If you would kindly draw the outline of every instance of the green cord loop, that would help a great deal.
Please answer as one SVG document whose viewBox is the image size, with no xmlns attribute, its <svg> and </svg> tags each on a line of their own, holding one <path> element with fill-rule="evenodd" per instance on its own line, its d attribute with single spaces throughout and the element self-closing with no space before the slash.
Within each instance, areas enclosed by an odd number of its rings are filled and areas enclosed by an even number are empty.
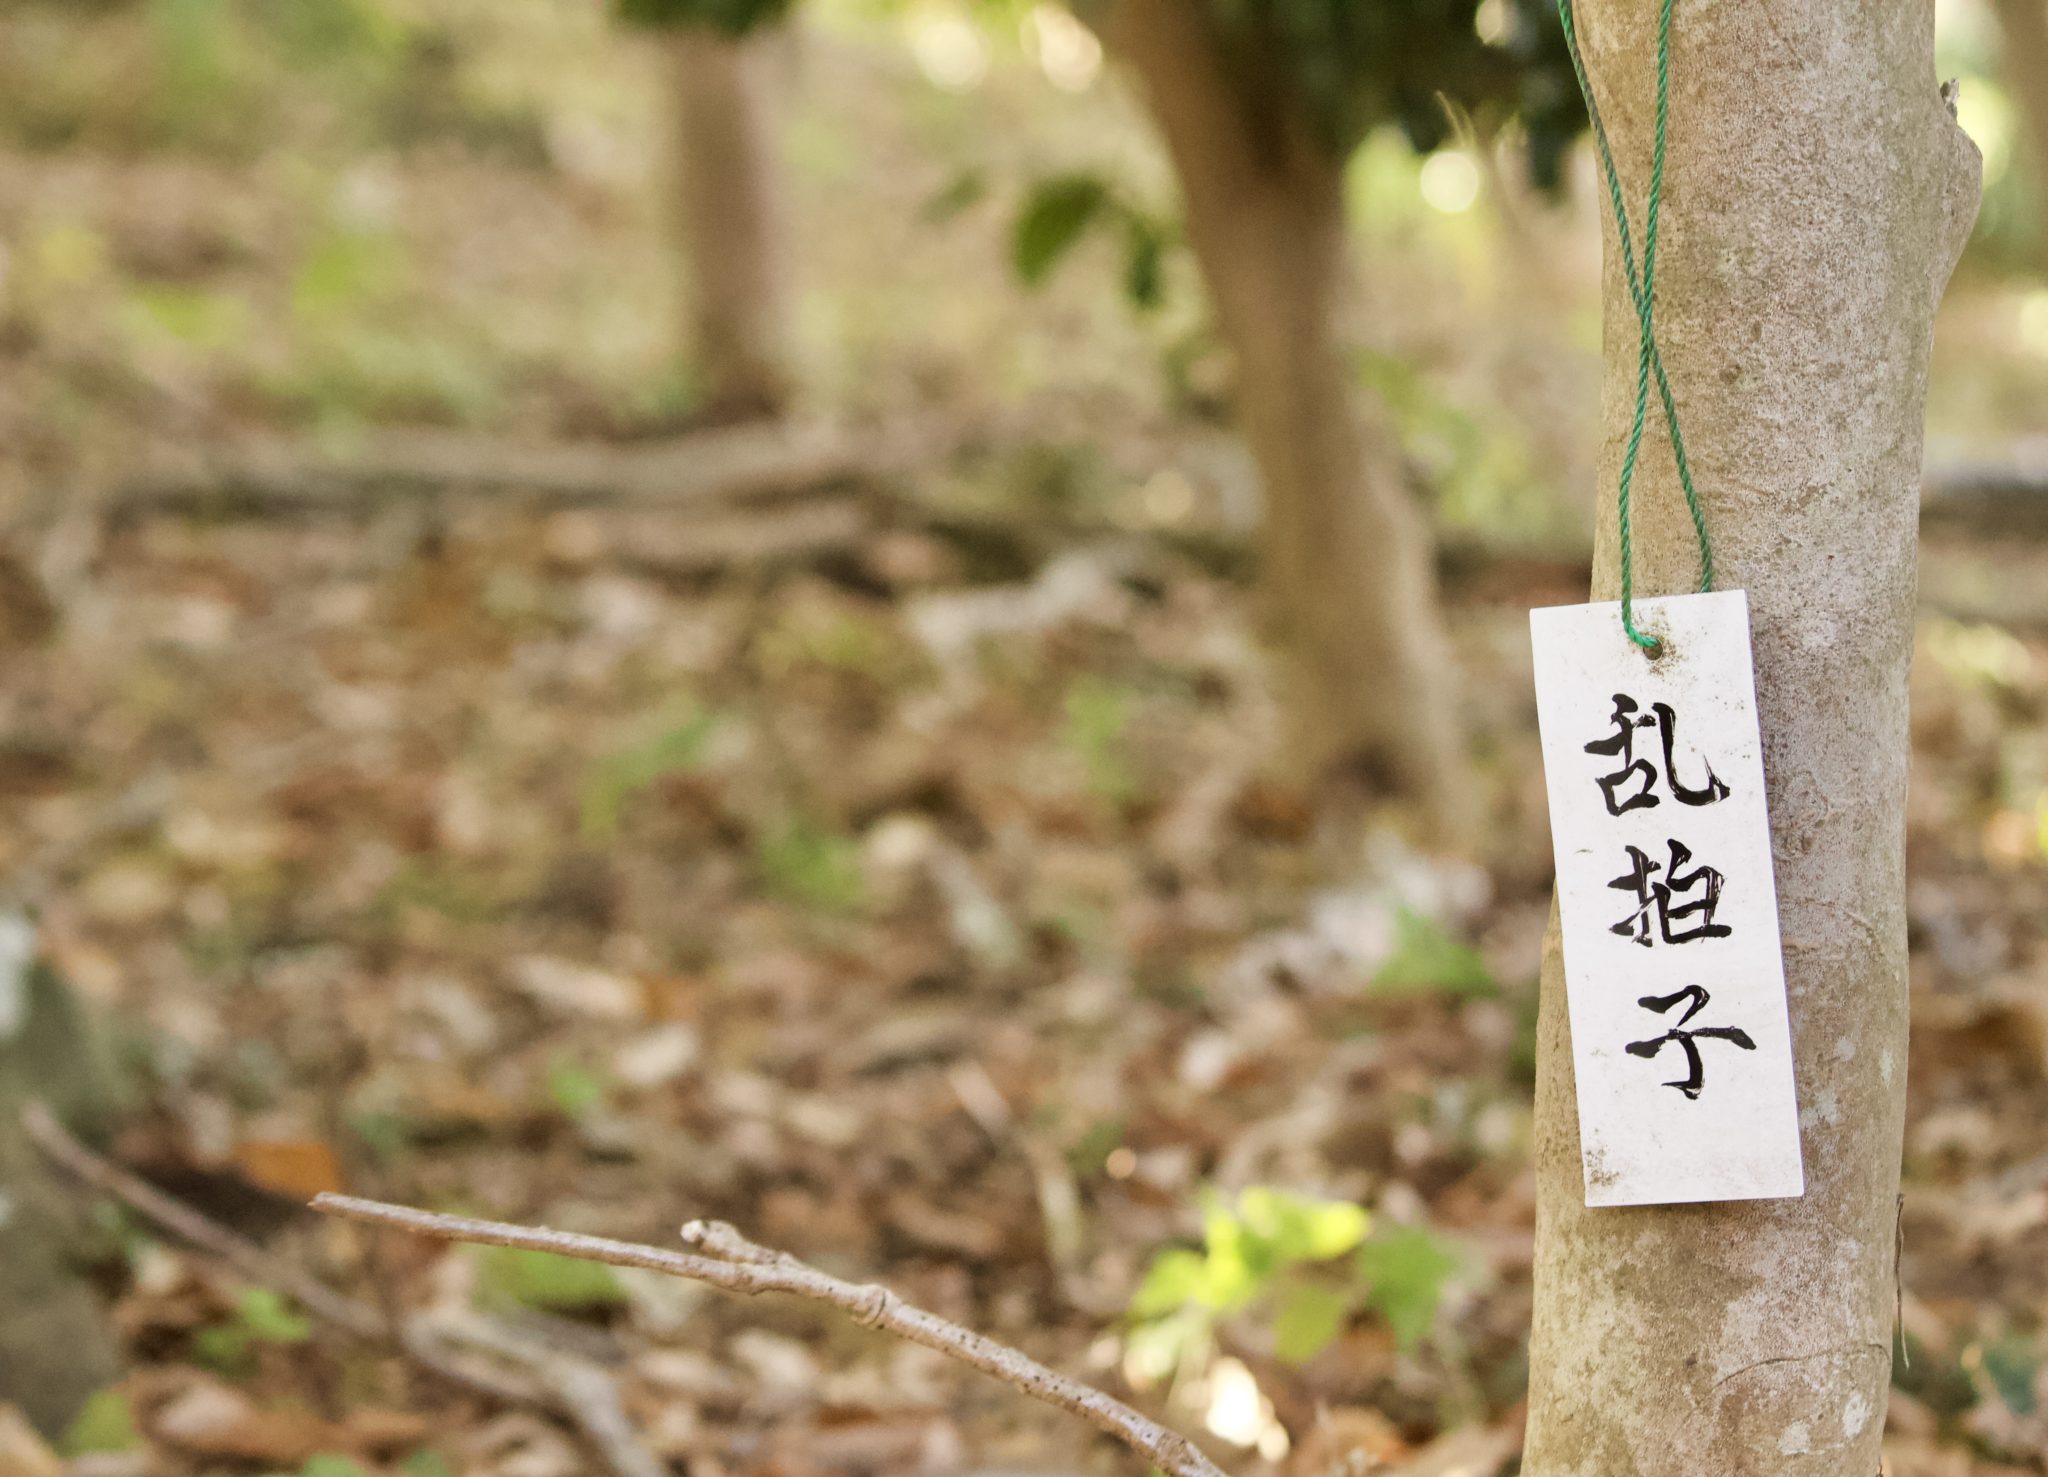
<svg viewBox="0 0 2048 1477">
<path fill-rule="evenodd" d="M 1661 0 L 1657 43 L 1657 69 L 1652 162 L 1640 273 L 1618 171 L 1577 39 L 1572 0 L 1556 0 L 1569 54 L 1585 102 L 1616 223 L 1625 276 L 1639 324 L 1639 349 L 1633 417 L 1619 478 L 1618 505 L 1622 621 L 1628 637 L 1645 650 L 1655 650 L 1660 642 L 1637 629 L 1633 617 L 1633 587 L 1631 494 L 1647 417 L 1649 383 L 1654 377 L 1669 433 L 1677 472 L 1700 548 L 1699 593 L 1713 587 L 1713 565 L 1710 539 L 1684 447 L 1675 400 L 1654 334 L 1655 276 L 1669 106 L 1670 34 L 1674 0 Z"/>
</svg>

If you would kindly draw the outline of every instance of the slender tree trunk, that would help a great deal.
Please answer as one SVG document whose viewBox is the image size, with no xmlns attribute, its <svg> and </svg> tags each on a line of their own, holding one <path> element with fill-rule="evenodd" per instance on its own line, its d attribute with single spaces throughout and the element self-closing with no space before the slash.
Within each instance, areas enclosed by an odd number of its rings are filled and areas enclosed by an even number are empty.
<svg viewBox="0 0 2048 1477">
<path fill-rule="evenodd" d="M 1543 963 L 1535 1134 L 1539 1196 L 1529 1435 L 1523 1471 L 1533 1477 L 1865 1476 L 1877 1472 L 1890 1378 L 1896 1207 L 1907 1067 L 1907 961 L 1903 863 L 1907 766 L 1906 675 L 1911 642 L 1924 392 L 1934 311 L 1977 206 L 1978 160 L 1936 90 L 1931 0 L 1781 0 L 1738 6 L 1679 3 L 1657 321 L 1714 542 L 1720 587 L 1748 589 L 1807 1175 L 1803 1199 L 1590 1211 L 1584 1206 L 1571 1052 L 1555 923 Z M 1656 0 L 1583 0 L 1580 20 L 1590 67 L 1636 199 L 1647 171 Z M 1636 331 L 1609 224 L 1605 283 L 1606 389 L 1595 598 L 1616 592 L 1613 486 L 1635 381 Z M 1634 526 L 1639 594 L 1690 589 L 1697 555 L 1664 440 L 1646 444 Z"/>
<path fill-rule="evenodd" d="M 80 1002 L 60 979 L 32 958 L 33 935 L 20 913 L 0 908 L 0 1401 L 16 1404 L 46 1433 L 60 1432 L 91 1393 L 112 1383 L 119 1373 L 115 1337 L 105 1308 L 75 1260 L 84 1208 L 78 1196 L 56 1180 L 28 1141 L 20 1123 L 21 1107 L 33 1097 L 44 1100 L 57 1112 L 86 1127 L 104 1119 L 118 1095 L 97 1035 Z"/>
<path fill-rule="evenodd" d="M 702 385 L 706 418 L 725 420 L 780 414 L 794 386 L 789 220 L 783 189 L 772 44 L 780 32 L 757 32 L 736 40 L 701 26 L 682 26 L 670 35 L 676 108 L 673 211 L 686 254 L 684 339 L 688 363 Z"/>
<path fill-rule="evenodd" d="M 2037 200 L 2048 202 L 2048 0 L 1993 0 L 2004 41 L 2004 78 L 2017 107 L 2024 136 L 2023 150 L 2036 187 Z M 2044 241 L 2036 258 L 2048 265 L 2048 241 Z M 2041 226 L 2044 237 L 2048 237 L 2048 219 Z"/>
<path fill-rule="evenodd" d="M 1361 761 L 1439 822 L 1456 822 L 1462 811 L 1457 784 L 1462 765 L 1448 648 L 1435 588 L 1426 523 L 1406 487 L 1396 448 L 1359 401 L 1339 324 L 1348 265 L 1341 164 L 1280 106 L 1249 107 L 1224 69 L 1197 0 L 1120 0 L 1104 19 L 1104 37 L 1139 77 L 1179 175 L 1192 243 L 1236 368 L 1236 412 L 1261 474 L 1265 495 L 1263 553 L 1267 616 L 1282 657 L 1300 764 L 1309 772 Z"/>
</svg>

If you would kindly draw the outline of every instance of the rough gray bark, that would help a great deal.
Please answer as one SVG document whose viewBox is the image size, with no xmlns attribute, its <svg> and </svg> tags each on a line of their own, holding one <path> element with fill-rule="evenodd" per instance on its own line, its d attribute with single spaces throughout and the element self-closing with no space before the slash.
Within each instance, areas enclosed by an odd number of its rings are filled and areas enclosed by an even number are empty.
<svg viewBox="0 0 2048 1477">
<path fill-rule="evenodd" d="M 1863 1476 L 1877 1471 L 1889 1387 L 1896 1204 L 1905 1097 L 1907 997 L 1903 859 L 1907 750 L 1906 706 L 1925 381 L 1934 309 L 1975 214 L 1979 164 L 1936 88 L 1931 0 L 1783 0 L 1741 5 L 1678 4 L 1657 322 L 1716 548 L 1721 587 L 1748 589 L 1808 1179 L 1802 1200 L 1628 1209 L 1585 1209 L 1560 951 L 1554 924 L 1543 966 L 1535 1133 L 1539 1197 L 1527 1477 Z M 1589 64 L 1636 200 L 1649 151 L 1656 0 L 1585 0 L 1579 16 Z M 1605 288 L 1606 396 L 1594 597 L 1616 594 L 1613 484 L 1634 387 L 1636 331 L 1609 224 Z M 1697 555 L 1663 439 L 1646 446 L 1635 528 L 1639 594 L 1690 589 Z"/>
<path fill-rule="evenodd" d="M 1368 413 L 1347 369 L 1347 347 L 1339 323 L 1350 266 L 1343 210 L 1343 165 L 1279 99 L 1247 99 L 1224 68 L 1199 0 L 1118 0 L 1098 21 L 1106 43 L 1136 73 L 1174 162 L 1185 202 L 1189 235 L 1236 369 L 1236 411 L 1264 484 L 1263 575 L 1267 619 L 1282 660 L 1300 767 L 1308 774 L 1353 761 L 1388 780 L 1440 827 L 1461 819 L 1458 782 L 1463 768 L 1448 645 L 1437 599 L 1426 523 L 1405 484 L 1396 446 Z"/>
<path fill-rule="evenodd" d="M 727 420 L 781 414 L 794 387 L 793 316 L 788 207 L 784 194 L 772 45 L 781 33 L 763 30 L 735 40 L 702 26 L 682 26 L 670 36 L 676 111 L 673 162 L 675 223 L 687 250 L 684 330 L 687 360 L 703 391 L 703 411 L 708 419 Z"/>
</svg>

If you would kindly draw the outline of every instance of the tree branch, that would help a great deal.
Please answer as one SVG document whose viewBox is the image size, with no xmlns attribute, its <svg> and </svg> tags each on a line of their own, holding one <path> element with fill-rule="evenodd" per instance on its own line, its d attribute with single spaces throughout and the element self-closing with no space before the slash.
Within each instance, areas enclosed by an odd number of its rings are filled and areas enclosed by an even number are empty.
<svg viewBox="0 0 2048 1477">
<path fill-rule="evenodd" d="M 829 1275 L 785 1253 L 757 1245 L 723 1222 L 692 1221 L 682 1228 L 682 1240 L 692 1251 L 679 1252 L 569 1232 L 452 1216 L 347 1196 L 324 1194 L 312 1201 L 314 1210 L 362 1222 L 396 1228 L 446 1240 L 512 1247 L 660 1272 L 700 1282 L 740 1296 L 779 1291 L 837 1307 L 864 1324 L 936 1350 L 1000 1380 L 1027 1395 L 1082 1417 L 1173 1477 L 1226 1477 L 1192 1442 L 1102 1392 L 1048 1368 L 1018 1351 L 912 1305 L 881 1285 L 852 1283 Z"/>
</svg>

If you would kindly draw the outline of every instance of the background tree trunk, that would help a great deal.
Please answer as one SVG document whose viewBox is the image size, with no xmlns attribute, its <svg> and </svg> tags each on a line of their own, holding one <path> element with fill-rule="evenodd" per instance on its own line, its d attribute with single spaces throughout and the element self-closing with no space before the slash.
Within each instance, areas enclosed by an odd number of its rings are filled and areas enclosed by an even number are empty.
<svg viewBox="0 0 2048 1477">
<path fill-rule="evenodd" d="M 1877 1471 L 1890 1377 L 1896 1206 L 1906 1084 L 1907 962 L 1903 864 L 1907 752 L 1906 676 L 1912 636 L 1923 400 L 1934 311 L 1977 205 L 1977 155 L 1944 107 L 1934 77 L 1932 0 L 1774 0 L 1766 6 L 1681 3 L 1675 20 L 1671 136 L 1657 320 L 1716 550 L 1720 587 L 1748 589 L 1808 1183 L 1802 1200 L 1622 1209 L 1585 1209 L 1561 958 L 1554 920 L 1543 967 L 1535 1134 L 1539 1197 L 1527 1477 L 1774 1474 L 1857 1477 Z M 1587 0 L 1580 13 L 1588 61 L 1636 202 L 1649 152 L 1656 0 Z M 1607 223 L 1606 388 L 1595 598 L 1614 598 L 1616 571 L 1612 490 L 1634 385 L 1637 331 Z M 1637 497 L 1638 592 L 1689 590 L 1697 556 L 1664 441 L 1652 437 Z"/>
<path fill-rule="evenodd" d="M 783 191 L 773 44 L 784 32 L 761 28 L 737 40 L 701 26 L 681 26 L 670 35 L 676 112 L 673 209 L 686 255 L 684 306 L 686 357 L 703 390 L 703 413 L 708 420 L 732 420 L 780 414 L 794 386 L 793 319 L 788 211 Z"/>
<path fill-rule="evenodd" d="M 104 1118 L 117 1096 L 114 1079 L 86 1013 L 67 985 L 33 958 L 33 929 L 19 912 L 0 911 L 0 1402 L 14 1403 L 48 1435 L 60 1432 L 91 1393 L 112 1383 L 120 1373 L 113 1333 L 104 1306 L 75 1262 L 82 1208 L 81 1198 L 58 1183 L 27 1139 L 21 1124 L 21 1108 L 30 1098 L 42 1098 L 59 1114 L 88 1129 Z"/>
<path fill-rule="evenodd" d="M 1104 39 L 1137 73 L 1167 144 L 1183 191 L 1189 234 L 1236 369 L 1236 410 L 1264 488 L 1263 574 L 1268 618 L 1280 654 L 1301 766 L 1309 773 L 1356 760 L 1417 801 L 1431 820 L 1455 823 L 1463 809 L 1457 787 L 1462 763 L 1448 645 L 1437 600 L 1426 523 L 1405 484 L 1396 447 L 1360 404 L 1339 322 L 1349 269 L 1341 164 L 1277 98 L 1249 105 L 1225 69 L 1198 0 L 1120 0 L 1103 20 Z"/>
<path fill-rule="evenodd" d="M 2022 152 L 2034 183 L 2037 201 L 2048 201 L 2048 0 L 1993 0 L 2004 42 L 2003 75 L 2017 109 L 2023 135 Z M 2037 264 L 2048 265 L 2048 240 L 2036 252 Z M 2044 220 L 2040 229 L 2048 238 L 2048 220 Z"/>
</svg>

